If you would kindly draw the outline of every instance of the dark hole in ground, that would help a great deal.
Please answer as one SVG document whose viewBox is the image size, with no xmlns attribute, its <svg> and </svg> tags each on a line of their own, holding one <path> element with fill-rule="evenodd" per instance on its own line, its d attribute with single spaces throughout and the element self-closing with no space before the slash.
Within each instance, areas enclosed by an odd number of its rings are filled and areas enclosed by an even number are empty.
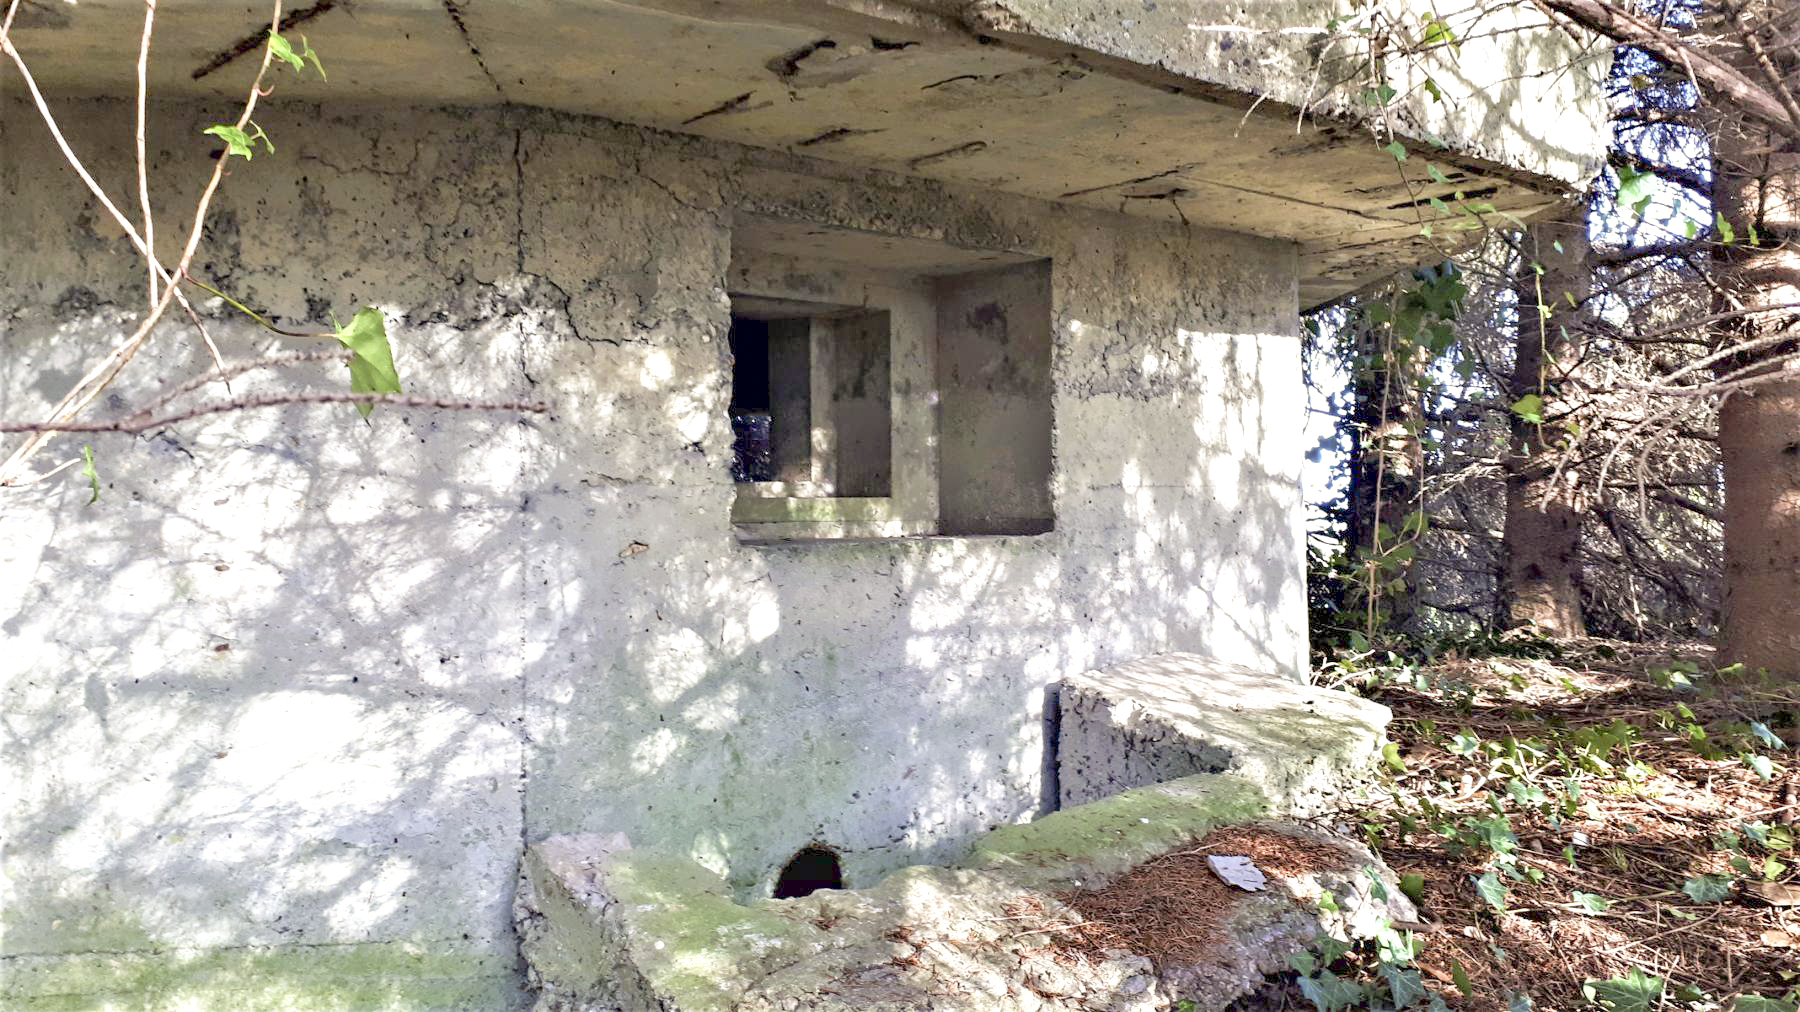
<svg viewBox="0 0 1800 1012">
<path fill-rule="evenodd" d="M 773 897 L 779 899 L 804 897 L 820 889 L 843 889 L 843 881 L 838 856 L 829 848 L 819 845 L 810 845 L 797 852 L 782 870 L 775 884 Z"/>
</svg>

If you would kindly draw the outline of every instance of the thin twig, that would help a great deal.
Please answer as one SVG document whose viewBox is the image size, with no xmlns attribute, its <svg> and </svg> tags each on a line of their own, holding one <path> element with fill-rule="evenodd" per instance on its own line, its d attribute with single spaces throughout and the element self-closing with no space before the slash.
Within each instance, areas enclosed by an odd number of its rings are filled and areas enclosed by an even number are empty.
<svg viewBox="0 0 1800 1012">
<path fill-rule="evenodd" d="M 401 406 L 464 411 L 497 411 L 535 414 L 549 412 L 549 406 L 542 402 L 503 401 L 493 402 L 384 393 L 322 391 L 239 398 L 231 401 L 204 404 L 167 415 L 145 418 L 138 415 L 103 422 L 19 423 L 0 423 L 0 433 L 116 433 L 139 434 L 154 429 L 207 416 L 276 407 L 341 403 Z"/>
</svg>

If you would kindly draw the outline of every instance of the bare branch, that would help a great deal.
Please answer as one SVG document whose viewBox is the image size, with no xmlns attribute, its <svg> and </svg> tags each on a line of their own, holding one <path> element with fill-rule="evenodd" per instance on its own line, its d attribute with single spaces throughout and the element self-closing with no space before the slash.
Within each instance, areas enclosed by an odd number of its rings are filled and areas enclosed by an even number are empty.
<svg viewBox="0 0 1800 1012">
<path fill-rule="evenodd" d="M 138 415 L 109 421 L 91 422 L 72 421 L 56 423 L 0 422 L 0 433 L 124 433 L 138 435 L 151 430 L 202 417 L 276 407 L 338 403 L 388 405 L 462 411 L 497 411 L 519 413 L 548 413 L 549 406 L 542 402 L 464 400 L 399 394 L 326 391 L 239 398 L 231 401 L 209 403 L 161 416 L 145 417 Z"/>
</svg>

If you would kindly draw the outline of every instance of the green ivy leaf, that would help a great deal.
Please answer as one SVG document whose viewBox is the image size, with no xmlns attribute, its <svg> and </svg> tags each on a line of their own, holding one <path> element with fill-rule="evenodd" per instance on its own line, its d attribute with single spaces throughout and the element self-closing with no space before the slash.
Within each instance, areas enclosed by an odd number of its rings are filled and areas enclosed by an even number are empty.
<svg viewBox="0 0 1800 1012">
<path fill-rule="evenodd" d="M 1422 39 L 1423 45 L 1428 46 L 1441 43 L 1456 49 L 1457 39 L 1455 34 L 1448 24 L 1434 13 L 1428 13 L 1422 20 L 1423 34 Z"/>
<path fill-rule="evenodd" d="M 1466 729 L 1458 732 L 1446 747 L 1451 753 L 1466 757 L 1473 755 L 1481 749 L 1481 739 L 1470 731 Z"/>
<path fill-rule="evenodd" d="M 1450 965 L 1453 983 L 1466 999 L 1475 997 L 1475 989 L 1461 961 L 1451 960 Z"/>
<path fill-rule="evenodd" d="M 1405 773 L 1406 765 L 1400 751 L 1399 743 L 1388 742 L 1382 746 L 1381 755 L 1384 762 L 1391 770 L 1397 773 Z"/>
<path fill-rule="evenodd" d="M 1405 162 L 1408 158 L 1408 153 L 1404 145 L 1397 141 L 1393 141 L 1386 145 L 1382 146 L 1381 150 L 1387 153 L 1391 156 L 1398 162 Z"/>
<path fill-rule="evenodd" d="M 1611 905 L 1611 901 L 1600 895 L 1579 890 L 1574 890 L 1571 895 L 1575 903 L 1590 913 L 1599 913 L 1608 910 Z"/>
<path fill-rule="evenodd" d="M 301 35 L 301 45 L 298 50 L 277 32 L 269 37 L 268 47 L 274 57 L 286 63 L 297 73 L 303 73 L 307 62 L 312 62 L 322 81 L 327 79 L 322 63 L 305 36 Z"/>
<path fill-rule="evenodd" d="M 1425 881 L 1422 875 L 1415 873 L 1408 873 L 1400 876 L 1399 882 L 1400 890 L 1416 903 L 1422 903 Z"/>
<path fill-rule="evenodd" d="M 1320 1012 L 1333 1012 L 1360 1003 L 1364 996 L 1364 989 L 1353 982 L 1341 978 L 1327 970 L 1323 970 L 1315 977 L 1300 977 L 1297 983 L 1303 995 Z"/>
<path fill-rule="evenodd" d="M 1488 905 L 1498 912 L 1504 912 L 1506 899 L 1508 890 L 1506 886 L 1493 871 L 1488 871 L 1478 877 L 1470 877 L 1477 892 Z"/>
<path fill-rule="evenodd" d="M 1731 1012 L 1800 1012 L 1800 1005 L 1794 997 L 1782 998 L 1773 998 L 1752 994 L 1745 994 L 1737 997 L 1731 1007 Z"/>
<path fill-rule="evenodd" d="M 1736 242 L 1736 234 L 1730 222 L 1725 219 L 1721 213 L 1716 211 L 1714 226 L 1720 237 L 1722 243 L 1730 245 Z"/>
<path fill-rule="evenodd" d="M 1379 967 L 1380 975 L 1388 985 L 1391 994 L 1393 1009 L 1403 1010 L 1423 1000 L 1428 992 L 1417 970 L 1384 962 Z"/>
<path fill-rule="evenodd" d="M 1767 747 L 1773 750 L 1783 750 L 1787 745 L 1780 737 L 1776 735 L 1762 722 L 1753 720 L 1748 722 L 1750 730 L 1759 741 Z"/>
<path fill-rule="evenodd" d="M 385 321 L 380 311 L 372 307 L 365 307 L 357 313 L 349 325 L 337 327 L 335 337 L 354 354 L 349 366 L 352 391 L 358 393 L 398 393 L 402 390 L 385 330 Z M 364 401 L 355 405 L 364 419 L 369 416 L 375 405 Z"/>
<path fill-rule="evenodd" d="M 267 46 L 275 58 L 289 64 L 295 72 L 303 72 L 305 68 L 305 58 L 297 53 L 289 42 L 278 33 L 270 35 Z"/>
<path fill-rule="evenodd" d="M 91 496 L 88 505 L 93 505 L 99 501 L 101 488 L 100 481 L 95 464 L 95 459 L 91 445 L 84 445 L 82 450 L 84 465 L 80 475 L 88 480 L 91 492 Z"/>
<path fill-rule="evenodd" d="M 1773 763 L 1768 757 L 1759 754 L 1745 753 L 1740 756 L 1745 765 L 1755 772 L 1763 782 L 1770 782 L 1773 777 Z"/>
<path fill-rule="evenodd" d="M 1543 424 L 1544 420 L 1542 412 L 1545 405 L 1544 399 L 1539 394 L 1531 393 L 1522 397 L 1511 405 L 1511 410 L 1525 421 L 1535 424 Z"/>
<path fill-rule="evenodd" d="M 1635 968 L 1625 977 L 1602 980 L 1588 979 L 1583 986 L 1583 994 L 1590 1001 L 1612 1012 L 1650 1012 L 1663 993 L 1664 981 L 1660 978 L 1645 974 L 1641 968 Z"/>
<path fill-rule="evenodd" d="M 1652 172 L 1635 170 L 1629 166 L 1621 165 L 1616 167 L 1620 182 L 1616 200 L 1618 206 L 1631 208 L 1638 217 L 1642 217 L 1654 193 L 1656 178 Z"/>
<path fill-rule="evenodd" d="M 250 160 L 254 154 L 253 137 L 243 129 L 232 125 L 221 124 L 204 129 L 203 134 L 215 136 L 227 145 L 227 157 L 236 156 Z"/>
<path fill-rule="evenodd" d="M 1705 874 L 1685 880 L 1681 891 L 1696 903 L 1712 903 L 1721 902 L 1731 897 L 1732 877 L 1720 874 Z"/>
</svg>

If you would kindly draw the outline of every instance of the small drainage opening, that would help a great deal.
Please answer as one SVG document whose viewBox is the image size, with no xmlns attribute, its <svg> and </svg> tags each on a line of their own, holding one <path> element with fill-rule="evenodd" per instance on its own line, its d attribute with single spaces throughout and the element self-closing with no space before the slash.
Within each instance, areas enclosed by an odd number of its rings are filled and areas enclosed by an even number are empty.
<svg viewBox="0 0 1800 1012">
<path fill-rule="evenodd" d="M 803 848 L 784 866 L 774 886 L 773 897 L 779 899 L 804 897 L 822 889 L 843 889 L 843 881 L 839 859 L 836 853 L 827 847 L 815 844 Z"/>
</svg>

